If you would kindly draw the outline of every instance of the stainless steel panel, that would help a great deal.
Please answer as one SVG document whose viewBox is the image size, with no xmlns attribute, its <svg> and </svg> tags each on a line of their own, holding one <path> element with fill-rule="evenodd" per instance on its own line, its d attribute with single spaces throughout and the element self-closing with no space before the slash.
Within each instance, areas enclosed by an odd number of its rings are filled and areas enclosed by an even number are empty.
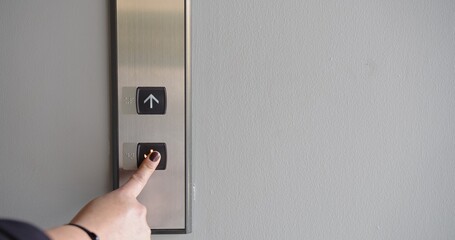
<svg viewBox="0 0 455 240">
<path fill-rule="evenodd" d="M 186 233 L 190 231 L 190 219 L 191 215 L 190 206 L 190 157 L 191 153 L 190 140 L 190 99 L 189 14 L 189 1 L 181 0 L 116 0 L 116 37 L 117 42 L 116 53 L 117 79 L 118 147 L 118 181 L 121 186 L 134 173 L 136 154 L 136 144 L 140 142 L 164 142 L 167 146 L 167 170 L 156 171 L 144 190 L 137 199 L 148 208 L 148 224 L 159 232 L 167 232 L 164 230 L 181 230 Z M 136 100 L 135 91 L 138 86 L 165 87 L 167 95 L 167 104 L 166 115 L 137 115 L 136 110 Z"/>
</svg>

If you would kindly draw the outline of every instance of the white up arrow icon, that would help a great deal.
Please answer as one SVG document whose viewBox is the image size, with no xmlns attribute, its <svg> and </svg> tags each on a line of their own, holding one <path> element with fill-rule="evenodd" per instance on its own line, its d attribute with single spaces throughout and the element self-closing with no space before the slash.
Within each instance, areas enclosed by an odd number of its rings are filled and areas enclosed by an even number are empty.
<svg viewBox="0 0 455 240">
<path fill-rule="evenodd" d="M 151 94 L 144 100 L 144 104 L 148 101 L 150 101 L 150 109 L 153 109 L 153 101 L 154 101 L 158 104 L 159 104 L 159 100 L 158 99 L 154 97 L 155 96 Z"/>
</svg>

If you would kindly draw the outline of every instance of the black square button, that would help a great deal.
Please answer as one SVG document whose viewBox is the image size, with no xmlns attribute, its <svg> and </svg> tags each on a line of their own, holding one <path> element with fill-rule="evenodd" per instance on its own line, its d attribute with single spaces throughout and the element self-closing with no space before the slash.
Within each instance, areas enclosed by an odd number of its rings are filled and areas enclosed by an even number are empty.
<svg viewBox="0 0 455 240">
<path fill-rule="evenodd" d="M 137 168 L 141 164 L 144 159 L 144 154 L 148 154 L 151 148 L 155 151 L 158 151 L 161 155 L 161 159 L 159 164 L 156 169 L 157 170 L 166 170 L 167 160 L 166 143 L 138 143 L 137 148 Z"/>
<path fill-rule="evenodd" d="M 165 114 L 166 108 L 166 91 L 165 87 L 138 87 L 136 91 L 136 108 L 138 114 Z"/>
</svg>

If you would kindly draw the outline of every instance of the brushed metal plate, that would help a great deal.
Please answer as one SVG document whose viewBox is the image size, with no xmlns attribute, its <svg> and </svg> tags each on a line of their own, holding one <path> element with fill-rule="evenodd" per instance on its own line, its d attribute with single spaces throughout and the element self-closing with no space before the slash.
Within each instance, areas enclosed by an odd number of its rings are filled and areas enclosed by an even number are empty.
<svg viewBox="0 0 455 240">
<path fill-rule="evenodd" d="M 147 220 L 154 233 L 187 233 L 191 231 L 191 199 L 190 195 L 191 177 L 191 167 L 190 163 L 191 151 L 191 104 L 190 77 L 189 0 L 113 0 L 112 5 L 112 27 L 113 105 L 114 188 L 121 186 L 135 171 L 136 147 L 138 142 L 162 142 L 167 144 L 167 166 L 165 170 L 155 172 L 144 190 L 137 199 L 148 208 Z M 162 115 L 139 115 L 136 111 L 136 90 L 138 86 L 145 87 L 166 87 L 166 113 Z"/>
</svg>

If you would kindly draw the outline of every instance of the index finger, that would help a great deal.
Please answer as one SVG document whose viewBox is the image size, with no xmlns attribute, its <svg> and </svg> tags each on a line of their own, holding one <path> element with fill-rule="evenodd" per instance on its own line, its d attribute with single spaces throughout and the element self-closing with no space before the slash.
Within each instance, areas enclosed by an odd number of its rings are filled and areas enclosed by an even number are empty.
<svg viewBox="0 0 455 240">
<path fill-rule="evenodd" d="M 143 161 L 137 170 L 128 181 L 128 182 L 124 184 L 121 188 L 129 194 L 135 197 L 137 197 L 141 192 L 158 165 L 160 161 L 161 157 L 160 153 L 156 151 L 152 151 L 154 152 L 149 153 Z"/>
</svg>

